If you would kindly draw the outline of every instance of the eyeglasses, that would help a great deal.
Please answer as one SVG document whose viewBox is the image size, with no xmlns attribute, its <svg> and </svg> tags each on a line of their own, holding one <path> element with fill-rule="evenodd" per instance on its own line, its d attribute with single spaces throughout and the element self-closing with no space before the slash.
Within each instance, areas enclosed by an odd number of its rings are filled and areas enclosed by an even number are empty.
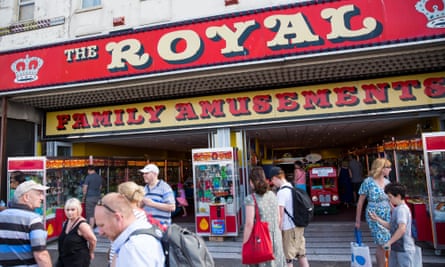
<svg viewBox="0 0 445 267">
<path fill-rule="evenodd" d="M 108 210 L 108 211 L 112 213 L 116 213 L 116 211 L 107 205 L 108 204 L 103 203 L 102 199 L 99 199 L 99 200 L 96 205 L 98 206 L 102 206 Z"/>
</svg>

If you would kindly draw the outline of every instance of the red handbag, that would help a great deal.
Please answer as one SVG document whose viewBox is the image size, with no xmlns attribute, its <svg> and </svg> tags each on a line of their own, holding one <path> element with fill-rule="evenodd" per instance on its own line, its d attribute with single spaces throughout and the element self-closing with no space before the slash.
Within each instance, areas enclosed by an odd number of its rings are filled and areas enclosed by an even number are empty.
<svg viewBox="0 0 445 267">
<path fill-rule="evenodd" d="M 252 194 L 255 206 L 255 221 L 254 226 L 247 242 L 243 244 L 242 249 L 242 264 L 257 264 L 263 262 L 270 261 L 275 259 L 273 251 L 273 248 L 269 231 L 268 223 L 260 221 L 259 209 L 257 204 L 256 199 L 254 194 Z"/>
</svg>

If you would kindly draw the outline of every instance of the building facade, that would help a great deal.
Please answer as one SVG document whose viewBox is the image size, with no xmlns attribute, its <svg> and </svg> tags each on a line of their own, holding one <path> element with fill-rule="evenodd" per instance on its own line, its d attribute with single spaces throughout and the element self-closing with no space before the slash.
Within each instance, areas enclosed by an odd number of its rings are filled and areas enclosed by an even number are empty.
<svg viewBox="0 0 445 267">
<path fill-rule="evenodd" d="M 393 128 L 371 136 L 361 132 L 364 138 L 354 137 L 357 145 L 374 144 L 389 135 L 417 135 L 416 130 L 441 130 L 445 103 L 445 52 L 444 1 L 424 0 L 361 1 L 355 0 L 311 1 L 260 0 L 256 1 L 218 0 L 132 0 L 126 1 L 92 0 L 53 1 L 45 0 L 1 0 L 0 5 L 0 93 L 2 100 L 2 127 L 2 173 L 8 156 L 48 154 L 55 143 L 76 143 L 112 140 L 125 146 L 124 140 L 146 137 L 154 141 L 159 135 L 181 134 L 185 136 L 204 133 L 206 146 L 236 145 L 241 148 L 246 165 L 252 155 L 267 157 L 266 152 L 281 141 L 289 143 L 289 138 L 277 137 L 271 141 L 261 140 L 261 135 L 283 128 L 292 129 L 298 140 L 303 134 L 291 127 L 322 131 L 334 123 L 365 124 L 377 123 L 375 128 L 392 123 Z M 317 139 L 309 142 L 315 151 L 328 144 L 344 149 L 348 145 L 327 134 L 305 133 Z M 23 137 L 27 142 L 10 133 L 25 126 L 32 129 L 31 135 Z M 251 140 L 255 139 L 263 148 L 252 151 Z M 309 147 L 308 143 L 292 143 L 290 147 Z M 334 135 L 341 136 L 345 133 L 334 125 Z M 2 180 L 2 195 L 7 181 Z M 313 146 L 316 142 L 325 140 L 324 144 Z M 352 139 L 357 133 L 346 132 Z M 406 129 L 413 129 L 411 133 L 402 133 Z"/>
</svg>

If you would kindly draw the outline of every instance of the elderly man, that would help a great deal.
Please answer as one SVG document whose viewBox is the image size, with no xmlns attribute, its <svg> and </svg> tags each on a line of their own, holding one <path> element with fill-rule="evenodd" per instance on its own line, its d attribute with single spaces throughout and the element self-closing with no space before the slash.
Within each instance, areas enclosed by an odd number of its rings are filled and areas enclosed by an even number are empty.
<svg viewBox="0 0 445 267">
<path fill-rule="evenodd" d="M 0 213 L 0 247 L 3 247 L 0 251 L 0 266 L 28 266 L 51 267 L 52 265 L 50 256 L 46 248 L 47 233 L 40 215 L 34 212 L 34 209 L 40 207 L 44 198 L 44 191 L 50 188 L 32 181 L 25 181 L 16 188 L 14 195 L 14 201 L 10 203 L 10 207 Z"/>
<path fill-rule="evenodd" d="M 143 175 L 144 181 L 146 184 L 145 188 L 144 186 L 145 196 L 143 200 L 143 207 L 146 212 L 150 214 L 156 219 L 163 225 L 168 226 L 171 224 L 171 212 L 175 211 L 176 207 L 176 201 L 174 193 L 172 189 L 169 184 L 162 180 L 159 180 L 158 176 L 159 174 L 159 168 L 154 164 L 147 164 L 143 169 L 139 170 Z"/>
<path fill-rule="evenodd" d="M 106 236 L 112 243 L 112 249 L 115 253 L 111 265 L 113 267 L 131 266 L 132 267 L 164 267 L 165 258 L 160 241 L 151 235 L 147 234 L 131 234 L 137 230 L 153 227 L 148 222 L 141 220 L 136 220 L 134 213 L 129 201 L 123 195 L 116 193 L 109 193 L 102 198 L 97 204 L 95 210 L 95 218 L 96 224 L 99 229 L 99 234 Z"/>
</svg>

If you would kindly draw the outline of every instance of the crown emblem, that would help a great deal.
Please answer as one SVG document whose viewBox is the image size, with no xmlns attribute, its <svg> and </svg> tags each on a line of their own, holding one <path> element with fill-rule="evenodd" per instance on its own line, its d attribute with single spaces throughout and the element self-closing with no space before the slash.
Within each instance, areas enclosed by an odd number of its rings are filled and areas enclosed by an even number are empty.
<svg viewBox="0 0 445 267">
<path fill-rule="evenodd" d="M 428 20 L 427 27 L 430 28 L 445 28 L 445 0 L 420 0 L 420 1 L 416 3 L 416 10 L 422 13 L 426 16 Z"/>
<path fill-rule="evenodd" d="M 37 75 L 41 66 L 42 66 L 44 62 L 41 58 L 37 57 L 31 57 L 27 54 L 25 58 L 21 58 L 15 61 L 11 64 L 11 70 L 15 73 L 16 77 L 14 81 L 16 83 L 24 83 L 36 81 L 38 79 L 38 75 Z"/>
</svg>

